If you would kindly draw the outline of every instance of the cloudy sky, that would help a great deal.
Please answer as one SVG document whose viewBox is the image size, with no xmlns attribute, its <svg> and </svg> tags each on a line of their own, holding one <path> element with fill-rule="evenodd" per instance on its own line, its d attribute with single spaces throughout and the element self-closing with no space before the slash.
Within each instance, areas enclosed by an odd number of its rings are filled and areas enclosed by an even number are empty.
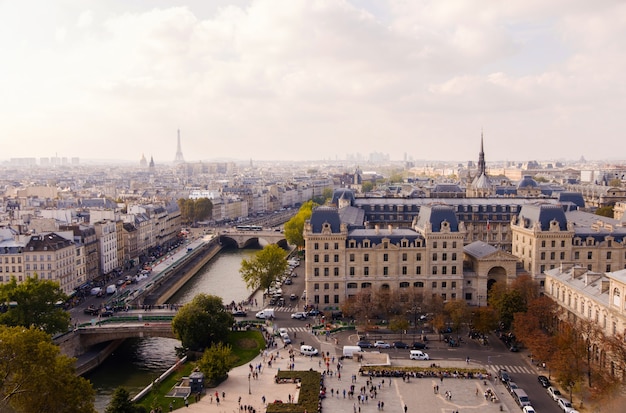
<svg viewBox="0 0 626 413">
<path fill-rule="evenodd" d="M 487 160 L 610 159 L 626 159 L 626 40 L 626 3 L 622 0 L 250 0 L 246 1 L 198 0 L 0 0 L 0 158 L 62 156 L 83 158 L 139 160 L 142 153 L 162 163 L 173 161 L 176 150 L 176 130 L 180 128 L 184 155 L 187 161 L 226 158 L 269 160 L 345 159 L 348 154 L 388 153 L 392 159 L 476 160 L 483 129 Z"/>
</svg>

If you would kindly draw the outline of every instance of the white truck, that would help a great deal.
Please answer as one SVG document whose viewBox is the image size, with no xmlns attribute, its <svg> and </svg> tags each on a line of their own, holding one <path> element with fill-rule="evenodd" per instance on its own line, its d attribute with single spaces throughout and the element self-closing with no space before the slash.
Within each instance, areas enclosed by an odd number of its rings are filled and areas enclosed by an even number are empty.
<svg viewBox="0 0 626 413">
<path fill-rule="evenodd" d="M 362 352 L 362 350 L 360 346 L 351 346 L 347 345 L 349 346 L 343 346 L 343 357 L 348 358 L 352 358 L 354 354 L 354 353 L 358 353 Z"/>
<path fill-rule="evenodd" d="M 275 318 L 275 310 L 272 308 L 267 308 L 265 309 L 260 311 L 255 314 L 256 318 L 261 319 L 271 319 Z"/>
</svg>

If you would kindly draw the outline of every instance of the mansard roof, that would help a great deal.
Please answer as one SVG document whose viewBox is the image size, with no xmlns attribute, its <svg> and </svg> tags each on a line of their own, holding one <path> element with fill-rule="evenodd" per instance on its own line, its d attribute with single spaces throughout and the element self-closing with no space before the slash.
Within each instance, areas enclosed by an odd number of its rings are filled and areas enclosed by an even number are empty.
<svg viewBox="0 0 626 413">
<path fill-rule="evenodd" d="M 35 251 L 56 250 L 60 250 L 68 247 L 74 245 L 73 241 L 68 240 L 62 237 L 55 233 L 50 233 L 46 234 L 41 234 L 32 236 L 26 246 L 27 250 Z"/>
<path fill-rule="evenodd" d="M 313 233 L 321 233 L 323 227 L 325 223 L 329 224 L 332 232 L 335 233 L 339 233 L 341 230 L 341 222 L 337 208 L 325 206 L 319 206 L 313 210 L 310 220 L 311 228 Z"/>
<path fill-rule="evenodd" d="M 571 202 L 579 208 L 585 208 L 585 203 L 584 198 L 580 192 L 573 192 L 563 191 L 558 193 L 558 200 L 561 202 Z"/>
<path fill-rule="evenodd" d="M 430 224 L 432 232 L 440 232 L 444 221 L 448 223 L 451 231 L 456 233 L 458 230 L 458 220 L 455 211 L 452 206 L 440 204 L 434 205 L 423 205 L 420 209 L 416 226 L 420 228 L 425 229 L 429 223 Z"/>
<path fill-rule="evenodd" d="M 373 244 L 377 245 L 381 244 L 384 240 L 388 240 L 393 245 L 400 245 L 403 240 L 408 241 L 411 245 L 416 240 L 423 240 L 424 238 L 422 235 L 411 229 L 403 228 L 381 228 L 379 229 L 355 229 L 350 231 L 347 238 L 349 240 L 355 240 L 359 243 L 365 240 L 369 240 Z"/>
<path fill-rule="evenodd" d="M 354 191 L 350 189 L 346 188 L 340 188 L 342 189 L 338 189 L 334 190 L 331 203 L 335 205 L 339 205 L 339 199 L 347 199 L 350 201 L 350 205 L 353 205 L 354 203 L 355 198 Z"/>
<path fill-rule="evenodd" d="M 546 231 L 550 229 L 550 223 L 555 220 L 558 222 L 560 230 L 564 231 L 567 230 L 567 219 L 565 215 L 565 208 L 563 205 L 541 204 L 531 204 L 529 205 L 523 205 L 519 214 L 520 221 L 521 219 L 527 220 L 526 227 L 532 228 L 537 223 L 539 223 L 541 230 Z"/>
<path fill-rule="evenodd" d="M 616 242 L 623 242 L 626 235 L 626 226 L 618 220 L 611 218 L 597 215 L 587 212 L 577 210 L 568 212 L 565 214 L 568 221 L 572 222 L 574 226 L 575 237 L 580 237 L 581 239 L 592 238 L 599 242 L 604 241 L 605 237 L 610 236 L 614 238 Z"/>
</svg>

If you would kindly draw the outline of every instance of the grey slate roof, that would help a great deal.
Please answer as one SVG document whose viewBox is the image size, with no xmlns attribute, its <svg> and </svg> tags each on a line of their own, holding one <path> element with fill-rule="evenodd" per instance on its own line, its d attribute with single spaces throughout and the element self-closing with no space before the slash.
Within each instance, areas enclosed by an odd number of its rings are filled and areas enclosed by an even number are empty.
<svg viewBox="0 0 626 413">
<path fill-rule="evenodd" d="M 321 206 L 314 209 L 311 216 L 310 221 L 313 233 L 321 233 L 324 224 L 326 223 L 330 224 L 331 231 L 334 233 L 339 233 L 341 229 L 341 222 L 337 208 L 325 206 Z"/>
<path fill-rule="evenodd" d="M 464 247 L 464 252 L 467 254 L 476 258 L 481 258 L 492 254 L 498 250 L 494 247 L 482 241 L 476 241 L 469 244 Z"/>
<path fill-rule="evenodd" d="M 626 227 L 618 220 L 611 218 L 601 216 L 586 212 L 576 210 L 565 213 L 567 220 L 574 224 L 575 237 L 579 237 L 585 239 L 589 237 L 593 238 L 597 241 L 603 241 L 606 236 L 610 236 L 614 237 L 616 242 L 623 242 L 626 235 Z"/>
<path fill-rule="evenodd" d="M 449 224 L 451 232 L 458 232 L 458 221 L 453 207 L 446 205 L 426 205 L 421 207 L 416 226 L 423 229 L 426 228 L 427 223 L 431 223 L 432 232 L 440 232 L 442 224 L 446 220 Z"/>
<path fill-rule="evenodd" d="M 422 240 L 424 239 L 422 235 L 411 229 L 401 228 L 393 228 L 390 230 L 387 228 L 383 228 L 379 229 L 356 229 L 349 232 L 348 236 L 348 240 L 355 240 L 359 243 L 364 240 L 368 240 L 375 244 L 381 244 L 384 238 L 394 245 L 400 245 L 402 240 L 406 240 L 410 243 L 414 243 L 414 241 L 418 239 Z"/>
<path fill-rule="evenodd" d="M 350 206 L 338 210 L 341 222 L 347 224 L 349 229 L 356 227 L 363 227 L 365 218 L 365 211 L 359 208 Z"/>
<path fill-rule="evenodd" d="M 549 230 L 551 221 L 556 220 L 559 224 L 559 228 L 563 231 L 567 230 L 567 219 L 565 215 L 564 206 L 560 205 L 540 204 L 536 204 L 532 205 L 523 205 L 519 214 L 520 220 L 525 219 L 529 220 L 528 226 L 532 227 L 537 221 L 540 225 L 541 230 L 545 231 Z"/>
<path fill-rule="evenodd" d="M 574 204 L 579 208 L 584 208 L 585 204 L 585 202 L 583 197 L 581 193 L 577 192 L 573 192 L 563 191 L 558 194 L 558 200 L 561 202 L 570 202 Z"/>
</svg>

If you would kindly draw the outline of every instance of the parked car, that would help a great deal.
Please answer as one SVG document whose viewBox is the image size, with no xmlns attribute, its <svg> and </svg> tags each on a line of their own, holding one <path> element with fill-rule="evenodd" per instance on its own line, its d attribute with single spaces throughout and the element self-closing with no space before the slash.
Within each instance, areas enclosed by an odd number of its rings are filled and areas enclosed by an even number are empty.
<svg viewBox="0 0 626 413">
<path fill-rule="evenodd" d="M 550 396 L 554 401 L 558 401 L 562 396 L 561 392 L 557 389 L 551 386 L 550 385 L 547 389 L 547 391 Z"/>
<path fill-rule="evenodd" d="M 499 369 L 498 375 L 499 379 L 504 383 L 505 383 L 511 380 L 511 379 L 507 371 L 502 369 L 500 371 Z"/>
<path fill-rule="evenodd" d="M 84 313 L 90 315 L 96 315 L 99 313 L 99 309 L 92 305 L 90 305 L 90 306 L 84 309 Z"/>
<path fill-rule="evenodd" d="M 292 278 L 287 278 L 284 283 L 286 285 L 292 285 L 293 283 L 294 282 L 290 279 Z"/>
<path fill-rule="evenodd" d="M 569 400 L 564 398 L 559 398 L 557 401 L 558 406 L 566 413 L 572 413 L 576 412 L 576 411 Z"/>
<path fill-rule="evenodd" d="M 409 345 L 401 341 L 396 341 L 392 343 L 392 347 L 394 348 L 403 349 L 408 349 L 409 347 Z"/>
<path fill-rule="evenodd" d="M 519 387 L 516 382 L 512 381 L 508 381 L 510 382 L 506 382 L 505 384 L 511 394 L 514 390 L 519 388 Z"/>
<path fill-rule="evenodd" d="M 542 375 L 539 375 L 538 378 L 539 383 L 543 386 L 541 387 L 547 388 L 551 386 L 551 384 L 549 380 L 546 376 Z"/>
<path fill-rule="evenodd" d="M 245 317 L 247 316 L 247 312 L 243 310 L 234 310 L 232 313 L 233 316 L 236 317 Z"/>
<path fill-rule="evenodd" d="M 357 345 L 358 346 L 362 348 L 372 348 L 373 346 L 374 345 L 370 342 L 366 340 L 362 340 L 358 342 Z"/>
<path fill-rule="evenodd" d="M 387 349 L 391 347 L 389 343 L 385 342 L 386 341 L 379 340 L 374 343 L 374 347 L 380 349 Z"/>
<path fill-rule="evenodd" d="M 415 349 L 422 350 L 428 348 L 426 344 L 425 343 L 417 342 L 413 342 L 411 347 L 413 348 L 411 349 Z"/>
<path fill-rule="evenodd" d="M 525 406 L 522 408 L 522 412 L 525 413 L 536 413 L 534 408 L 531 406 Z"/>
<path fill-rule="evenodd" d="M 297 295 L 292 293 L 290 296 L 290 300 L 297 300 L 298 298 L 298 296 Z"/>
<path fill-rule="evenodd" d="M 317 309 L 311 309 L 313 310 L 309 310 L 307 314 L 309 316 L 316 317 L 314 316 L 322 315 L 322 313 Z"/>
<path fill-rule="evenodd" d="M 307 318 L 307 314 L 304 312 L 296 312 L 291 314 L 291 318 L 296 319 L 302 320 Z"/>
</svg>

